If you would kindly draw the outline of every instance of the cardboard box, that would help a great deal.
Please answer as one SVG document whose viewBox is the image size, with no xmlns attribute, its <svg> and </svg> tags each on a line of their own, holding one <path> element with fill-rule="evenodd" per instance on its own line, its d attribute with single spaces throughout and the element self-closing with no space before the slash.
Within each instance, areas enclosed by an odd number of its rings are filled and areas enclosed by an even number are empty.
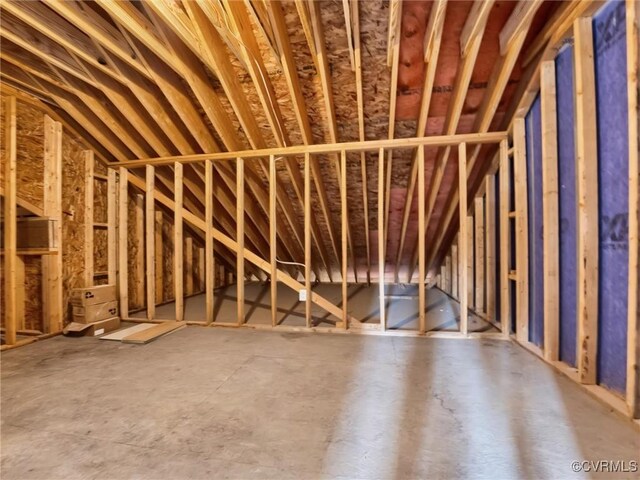
<svg viewBox="0 0 640 480">
<path fill-rule="evenodd" d="M 87 324 L 74 322 L 70 323 L 64 328 L 63 333 L 69 336 L 99 336 L 118 329 L 120 326 L 120 317 L 115 317 L 107 319 L 101 321 Z"/>
<path fill-rule="evenodd" d="M 74 306 L 85 306 L 110 302 L 117 301 L 116 293 L 116 289 L 115 285 L 101 285 L 90 287 L 73 289 L 71 292 L 69 301 Z"/>
<path fill-rule="evenodd" d="M 47 249 L 56 248 L 57 244 L 55 236 L 55 230 L 56 220 L 45 217 L 22 217 L 17 219 L 16 226 L 16 245 L 18 249 Z M 4 249 L 4 239 L 0 237 L 0 246 Z"/>
<path fill-rule="evenodd" d="M 82 306 L 74 305 L 73 308 L 73 321 L 79 323 L 93 323 L 118 316 L 118 301 L 112 301 L 99 304 L 95 304 Z"/>
</svg>

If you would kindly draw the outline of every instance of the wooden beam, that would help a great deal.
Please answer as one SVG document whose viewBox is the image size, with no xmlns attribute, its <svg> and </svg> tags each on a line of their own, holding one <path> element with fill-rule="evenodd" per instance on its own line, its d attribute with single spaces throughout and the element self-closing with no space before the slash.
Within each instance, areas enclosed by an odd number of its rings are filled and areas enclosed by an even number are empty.
<svg viewBox="0 0 640 480">
<path fill-rule="evenodd" d="M 529 299 L 528 270 L 529 266 L 528 247 L 528 211 L 526 157 L 526 135 L 524 118 L 518 118 L 514 123 L 513 141 L 514 145 L 514 173 L 515 209 L 516 213 L 515 224 L 516 231 L 515 236 L 515 251 L 516 259 L 515 263 L 516 273 L 516 304 L 515 308 L 516 320 L 516 338 L 521 343 L 528 343 L 529 317 Z"/>
<path fill-rule="evenodd" d="M 419 277 L 418 281 L 419 303 L 419 310 L 418 314 L 419 322 L 419 332 L 422 334 L 426 333 L 426 298 L 425 285 L 426 271 L 425 266 L 426 254 L 425 237 L 422 233 L 425 229 L 425 169 L 424 148 L 418 148 L 417 158 L 418 166 L 418 202 L 419 236 L 418 240 L 419 250 Z"/>
<path fill-rule="evenodd" d="M 128 256 L 129 252 L 127 239 L 128 225 L 128 179 L 129 173 L 126 168 L 120 167 L 119 172 L 118 201 L 118 286 L 121 318 L 129 317 L 128 273 Z"/>
<path fill-rule="evenodd" d="M 311 281 L 310 277 L 311 269 L 311 253 L 310 230 L 311 208 L 311 173 L 310 169 L 311 161 L 310 155 L 307 153 L 304 160 L 304 217 L 305 239 L 305 271 L 304 275 L 305 289 L 307 297 L 305 304 L 305 318 L 307 327 L 311 326 Z"/>
<path fill-rule="evenodd" d="M 84 229 L 85 241 L 83 245 L 84 253 L 84 281 L 86 288 L 94 284 L 94 213 L 93 209 L 94 203 L 94 156 L 91 150 L 83 150 L 84 162 L 84 185 L 85 193 L 84 198 L 85 202 L 84 217 Z"/>
<path fill-rule="evenodd" d="M 239 326 L 245 323 L 244 302 L 245 302 L 244 293 L 245 272 L 244 265 L 244 238 L 245 234 L 244 229 L 244 202 L 245 204 L 244 191 L 245 182 L 244 173 L 244 158 L 238 157 L 236 163 L 236 180 L 237 184 L 236 188 L 237 196 L 236 229 L 236 239 L 238 246 L 236 261 L 237 317 L 237 322 Z"/>
<path fill-rule="evenodd" d="M 174 270 L 173 274 L 174 284 L 175 316 L 176 321 L 182 321 L 184 318 L 184 298 L 183 275 L 184 254 L 183 249 L 183 165 L 177 162 L 174 164 L 174 200 L 175 204 L 174 211 L 174 226 L 173 231 L 174 235 L 173 256 Z"/>
<path fill-rule="evenodd" d="M 528 30 L 535 14 L 542 3 L 542 0 L 530 0 L 519 2 L 500 33 L 499 37 L 500 45 L 500 51 L 501 55 L 505 55 L 509 48 L 515 40 L 518 35 Z"/>
<path fill-rule="evenodd" d="M 468 297 L 467 293 L 468 285 L 468 279 L 467 268 L 468 254 L 467 197 L 467 189 L 466 154 L 467 152 L 465 143 L 461 143 L 458 148 L 458 185 L 460 201 L 459 204 L 459 222 L 460 226 L 458 250 L 458 260 L 460 312 L 460 332 L 465 336 L 468 332 Z"/>
<path fill-rule="evenodd" d="M 107 257 L 108 284 L 113 285 L 117 285 L 118 253 L 118 189 L 116 171 L 115 169 L 108 169 L 107 196 L 107 217 L 108 222 L 107 235 Z"/>
<path fill-rule="evenodd" d="M 385 267 L 384 220 L 385 211 L 384 198 L 384 149 L 380 147 L 378 157 L 378 204 L 377 208 L 378 218 L 378 275 L 379 291 L 378 298 L 379 304 L 380 326 L 381 331 L 386 331 L 385 293 Z"/>
<path fill-rule="evenodd" d="M 278 286 L 277 279 L 277 214 L 276 209 L 277 205 L 276 192 L 276 184 L 277 180 L 276 169 L 276 159 L 272 154 L 269 158 L 269 234 L 270 256 L 270 291 L 271 313 L 271 324 L 275 327 L 278 321 L 277 316 L 278 307 L 277 302 L 277 290 Z M 306 231 L 306 220 L 305 223 L 305 285 L 311 285 L 307 280 L 309 272 L 309 266 L 308 251 Z M 306 199 L 305 202 L 305 220 L 307 216 L 306 207 Z M 305 180 L 306 178 L 306 160 L 305 158 Z M 308 318 L 307 325 L 310 322 Z"/>
<path fill-rule="evenodd" d="M 458 286 L 459 281 L 458 264 L 459 264 L 458 257 L 458 248 L 459 240 L 456 240 L 452 246 L 451 251 L 452 266 L 451 281 L 451 296 L 455 299 L 459 299 Z M 459 238 L 458 236 L 455 238 Z"/>
<path fill-rule="evenodd" d="M 135 306 L 142 309 L 145 305 L 145 242 L 144 227 L 145 223 L 144 218 L 144 195 L 136 193 L 134 197 L 134 220 L 135 266 L 133 274 L 133 280 L 135 296 Z"/>
<path fill-rule="evenodd" d="M 146 273 L 146 298 L 147 318 L 150 320 L 155 319 L 156 289 L 156 249 L 155 245 L 156 233 L 156 223 L 154 197 L 155 183 L 155 167 L 151 166 L 146 166 L 145 213 L 145 241 Z M 162 268 L 162 263 L 159 267 Z"/>
<path fill-rule="evenodd" d="M 164 250 L 163 233 L 164 215 L 161 209 L 157 209 L 155 212 L 155 237 L 154 242 L 155 272 L 155 290 L 156 294 L 155 299 L 155 304 L 159 304 L 163 302 L 164 298 Z"/>
<path fill-rule="evenodd" d="M 348 261 L 348 216 L 347 193 L 347 163 L 346 152 L 342 151 L 340 164 L 341 168 L 340 183 L 341 207 L 341 239 L 342 255 L 341 259 L 342 293 L 342 318 L 343 328 L 348 329 L 348 308 L 347 304 L 348 298 L 348 285 L 347 281 Z M 353 267 L 355 276 L 356 265 L 354 263 Z"/>
<path fill-rule="evenodd" d="M 215 268 L 215 258 L 214 243 L 212 234 L 213 226 L 213 165 L 210 160 L 205 162 L 205 221 L 206 225 L 205 236 L 205 248 L 204 252 L 205 258 L 205 283 L 206 323 L 210 324 L 215 321 L 214 314 L 214 294 L 216 283 L 214 274 Z"/>
<path fill-rule="evenodd" d="M 194 292 L 194 272 L 193 249 L 193 239 L 190 235 L 185 238 L 185 273 L 185 292 L 186 296 L 191 296 Z"/>
<path fill-rule="evenodd" d="M 496 303 L 496 257 L 498 253 L 496 249 L 496 209 L 495 186 L 495 177 L 492 175 L 487 175 L 485 179 L 485 250 L 486 306 L 486 315 L 489 320 L 495 323 Z"/>
<path fill-rule="evenodd" d="M 580 381 L 584 384 L 595 384 L 597 380 L 598 314 L 598 261 L 599 246 L 598 211 L 598 196 L 592 193 L 598 191 L 598 163 L 596 109 L 595 77 L 592 24 L 592 18 L 581 17 L 574 21 L 574 60 L 576 104 L 576 167 L 578 211 L 577 234 L 578 238 L 577 257 L 578 272 L 577 339 L 577 362 Z"/>
<path fill-rule="evenodd" d="M 544 282 L 543 288 L 544 302 L 544 358 L 549 361 L 557 361 L 559 357 L 560 325 L 560 305 L 559 292 L 560 288 L 559 273 L 559 227 L 558 192 L 558 158 L 557 135 L 556 88 L 555 61 L 551 60 L 541 63 L 541 108 L 542 142 L 543 238 L 543 260 Z"/>
<path fill-rule="evenodd" d="M 500 252 L 499 256 L 500 270 L 500 311 L 501 329 L 503 336 L 508 337 L 510 333 L 510 327 L 511 323 L 510 314 L 510 283 L 509 279 L 510 263 L 510 240 L 509 215 L 510 207 L 509 203 L 510 197 L 510 169 L 508 151 L 509 147 L 508 140 L 504 139 L 500 144 L 499 188 L 500 216 L 499 214 L 500 229 Z"/>
<path fill-rule="evenodd" d="M 5 322 L 5 344 L 12 345 L 16 343 L 17 319 L 19 307 L 17 291 L 18 287 L 17 280 L 17 272 L 19 260 L 17 253 L 17 220 L 16 195 L 17 183 L 16 179 L 17 161 L 17 108 L 16 97 L 5 97 L 4 113 L 5 119 L 5 135 L 4 196 L 4 248 L 5 252 L 4 265 L 4 292 L 5 310 L 4 314 Z"/>
<path fill-rule="evenodd" d="M 467 236 L 466 240 L 467 246 L 467 291 L 466 293 L 468 301 L 468 308 L 473 310 L 475 307 L 475 293 L 474 284 L 475 280 L 474 269 L 474 237 L 475 239 L 474 230 L 474 219 L 473 215 L 469 215 L 466 217 L 467 227 Z"/>
<path fill-rule="evenodd" d="M 483 36 L 484 31 L 489 15 L 494 3 L 494 0 L 476 0 L 472 6 L 460 36 L 460 45 L 461 57 L 464 58 L 468 53 L 471 47 L 472 41 L 479 37 Z"/>
<path fill-rule="evenodd" d="M 44 180 L 43 213 L 55 222 L 55 239 L 59 254 L 43 257 L 42 262 L 43 292 L 43 306 L 44 326 L 46 333 L 53 333 L 62 330 L 64 313 L 63 306 L 63 265 L 62 260 L 63 254 L 62 223 L 63 219 L 62 210 L 62 127 L 60 123 L 52 120 L 49 116 L 45 114 L 44 123 L 45 144 L 44 149 Z"/>
<path fill-rule="evenodd" d="M 476 197 L 474 201 L 475 255 L 475 293 L 474 308 L 477 313 L 485 313 L 485 251 L 484 238 L 485 234 L 484 211 L 484 202 L 482 197 Z"/>
<path fill-rule="evenodd" d="M 629 137 L 629 269 L 628 296 L 627 370 L 626 401 L 630 415 L 634 418 L 640 418 L 640 344 L 638 340 L 640 336 L 640 321 L 638 317 L 639 302 L 638 289 L 638 281 L 640 273 L 639 263 L 640 245 L 638 235 L 638 229 L 640 217 L 639 192 L 639 180 L 640 174 L 638 152 L 639 148 L 638 127 L 638 65 L 639 61 L 638 6 L 634 0 L 626 1 L 627 60 L 627 82 Z"/>
</svg>

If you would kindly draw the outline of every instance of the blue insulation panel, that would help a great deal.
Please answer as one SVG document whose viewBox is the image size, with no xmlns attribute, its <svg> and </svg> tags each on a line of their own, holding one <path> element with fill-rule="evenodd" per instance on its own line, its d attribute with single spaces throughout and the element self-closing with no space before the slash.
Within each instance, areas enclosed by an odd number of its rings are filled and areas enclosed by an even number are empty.
<svg viewBox="0 0 640 480">
<path fill-rule="evenodd" d="M 576 350 L 577 334 L 576 330 L 577 300 L 576 284 L 577 280 L 577 209 L 576 184 L 574 89 L 573 47 L 568 44 L 556 58 L 556 86 L 558 147 L 559 227 L 560 248 L 559 252 L 560 314 L 560 360 L 571 366 L 576 367 Z"/>
<path fill-rule="evenodd" d="M 625 1 L 610 1 L 594 18 L 594 43 L 598 129 L 599 215 L 599 297 L 598 368 L 598 382 L 605 387 L 623 393 L 626 385 L 628 255 L 628 119 L 625 5 Z"/>
<path fill-rule="evenodd" d="M 540 96 L 538 95 L 525 119 L 527 152 L 527 178 L 528 200 L 529 258 L 529 341 L 540 347 L 543 346 L 544 325 L 543 316 L 544 299 L 543 292 L 544 273 L 543 266 L 543 228 L 542 221 L 543 217 L 542 200 L 542 161 L 541 102 Z"/>
</svg>

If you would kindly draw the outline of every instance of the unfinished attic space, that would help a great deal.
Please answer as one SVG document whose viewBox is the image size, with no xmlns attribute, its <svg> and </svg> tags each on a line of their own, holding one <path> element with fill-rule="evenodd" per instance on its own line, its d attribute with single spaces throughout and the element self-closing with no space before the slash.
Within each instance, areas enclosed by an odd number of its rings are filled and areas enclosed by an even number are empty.
<svg viewBox="0 0 640 480">
<path fill-rule="evenodd" d="M 514 1 L 394 0 L 0 0 L 0 34 L 2 249 L 0 474 L 3 480 L 131 479 L 513 479 L 640 478 L 638 20 L 640 4 L 633 0 Z"/>
</svg>

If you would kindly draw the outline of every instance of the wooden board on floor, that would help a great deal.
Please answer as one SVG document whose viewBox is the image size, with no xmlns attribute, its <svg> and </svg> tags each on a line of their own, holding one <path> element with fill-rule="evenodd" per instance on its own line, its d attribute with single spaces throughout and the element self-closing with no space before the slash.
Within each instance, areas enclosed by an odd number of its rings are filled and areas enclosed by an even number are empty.
<svg viewBox="0 0 640 480">
<path fill-rule="evenodd" d="M 121 329 L 113 333 L 100 337 L 101 340 L 105 340 L 122 341 L 125 337 L 133 335 L 134 333 L 138 333 L 146 330 L 158 324 L 146 323 L 142 323 L 133 326 Z"/>
<path fill-rule="evenodd" d="M 159 324 L 157 324 L 152 327 L 125 337 L 122 340 L 123 343 L 145 344 L 182 327 L 186 326 L 186 322 L 182 321 L 179 322 L 175 321 L 170 321 Z"/>
</svg>

